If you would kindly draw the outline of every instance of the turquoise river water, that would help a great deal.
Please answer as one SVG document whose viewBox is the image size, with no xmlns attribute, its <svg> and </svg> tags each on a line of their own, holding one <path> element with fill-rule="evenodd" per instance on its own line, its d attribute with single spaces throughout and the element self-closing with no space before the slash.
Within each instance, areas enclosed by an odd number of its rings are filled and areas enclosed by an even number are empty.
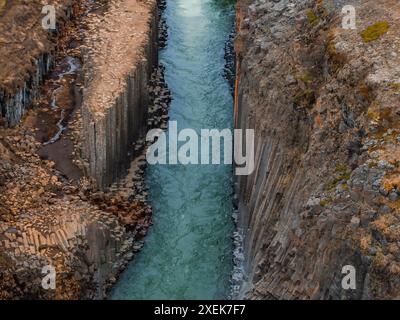
<svg viewBox="0 0 400 320">
<path fill-rule="evenodd" d="M 153 207 L 153 223 L 142 250 L 124 272 L 112 291 L 111 299 L 226 299 L 229 294 L 233 247 L 231 237 L 233 231 L 232 212 L 232 167 L 228 165 L 181 165 L 150 165 L 147 170 L 146 181 L 150 191 L 149 199 Z M 217 0 L 169 0 L 164 14 L 169 28 L 167 47 L 160 52 L 160 62 L 166 67 L 165 76 L 173 97 L 170 109 L 170 121 L 177 121 L 178 129 L 191 128 L 199 132 L 203 129 L 232 129 L 233 102 L 228 83 L 224 77 L 224 47 L 232 29 L 234 18 L 234 7 Z"/>
</svg>

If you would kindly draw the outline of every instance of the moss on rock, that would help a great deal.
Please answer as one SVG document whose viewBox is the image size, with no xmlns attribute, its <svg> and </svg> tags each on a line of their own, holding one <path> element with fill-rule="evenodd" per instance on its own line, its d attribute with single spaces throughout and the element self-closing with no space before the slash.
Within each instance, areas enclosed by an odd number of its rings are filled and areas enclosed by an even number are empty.
<svg viewBox="0 0 400 320">
<path fill-rule="evenodd" d="M 361 32 L 361 36 L 364 42 L 367 43 L 376 40 L 386 33 L 388 30 L 390 26 L 388 22 L 386 21 L 380 21 L 368 27 L 363 31 Z"/>
<path fill-rule="evenodd" d="M 309 22 L 312 26 L 316 26 L 319 22 L 319 20 L 320 20 L 318 16 L 313 10 L 309 10 L 307 13 L 307 17 Z"/>
</svg>

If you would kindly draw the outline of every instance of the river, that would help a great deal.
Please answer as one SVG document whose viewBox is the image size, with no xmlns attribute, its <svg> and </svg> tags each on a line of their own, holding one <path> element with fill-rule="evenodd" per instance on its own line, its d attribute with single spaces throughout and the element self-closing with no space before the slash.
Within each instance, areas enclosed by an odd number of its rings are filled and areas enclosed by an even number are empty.
<svg viewBox="0 0 400 320">
<path fill-rule="evenodd" d="M 149 232 L 142 250 L 124 272 L 110 294 L 112 299 L 225 299 L 229 296 L 233 246 L 231 237 L 234 228 L 232 220 L 232 167 L 228 165 L 181 165 L 149 165 L 146 174 L 146 182 L 149 189 L 149 200 L 153 207 L 153 225 Z M 202 129 L 233 129 L 233 100 L 228 82 L 224 77 L 224 47 L 232 29 L 234 18 L 234 8 L 225 1 L 209 0 L 169 0 L 164 14 L 169 28 L 167 47 L 160 51 L 160 62 L 166 67 L 165 76 L 173 98 L 170 108 L 170 120 L 178 122 L 178 129 L 191 128 L 199 132 Z"/>
</svg>

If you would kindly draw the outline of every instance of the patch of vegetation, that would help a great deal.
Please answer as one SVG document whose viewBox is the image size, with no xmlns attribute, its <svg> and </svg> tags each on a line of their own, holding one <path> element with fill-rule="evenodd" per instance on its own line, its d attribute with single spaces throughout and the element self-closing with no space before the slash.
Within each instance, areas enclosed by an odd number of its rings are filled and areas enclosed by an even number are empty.
<svg viewBox="0 0 400 320">
<path fill-rule="evenodd" d="M 388 192 L 390 192 L 394 189 L 400 189 L 400 175 L 397 173 L 392 173 L 394 174 L 389 174 L 385 176 L 382 182 L 382 185 L 384 189 Z"/>
<path fill-rule="evenodd" d="M 379 112 L 369 109 L 368 108 L 367 114 L 368 118 L 373 121 L 377 123 L 380 121 L 380 116 Z"/>
<path fill-rule="evenodd" d="M 344 173 L 338 178 L 341 178 L 341 180 L 345 180 L 348 181 L 350 179 L 351 175 L 351 171 L 348 171 Z"/>
<path fill-rule="evenodd" d="M 295 96 L 293 101 L 294 105 L 296 108 L 301 107 L 309 108 L 315 103 L 316 99 L 315 93 L 313 89 L 308 89 L 302 90 L 300 89 Z"/>
<path fill-rule="evenodd" d="M 319 22 L 320 18 L 318 16 L 314 11 L 310 9 L 307 13 L 307 17 L 309 22 L 312 26 L 316 26 Z"/>
<path fill-rule="evenodd" d="M 395 113 L 393 107 L 387 107 L 380 109 L 376 104 L 372 104 L 367 111 L 367 115 L 370 120 L 373 121 L 376 128 L 373 135 L 376 138 L 380 139 L 384 137 L 383 135 L 386 133 L 389 128 L 394 129 L 399 129 L 400 127 L 399 121 L 397 119 L 397 113 Z"/>
<path fill-rule="evenodd" d="M 326 187 L 326 190 L 331 191 L 335 189 L 340 180 L 338 182 L 337 179 L 335 179 L 331 181 L 332 182 L 327 183 L 325 187 Z"/>
<path fill-rule="evenodd" d="M 371 168 L 376 168 L 377 166 L 377 162 L 375 161 L 371 161 L 368 163 L 368 167 Z"/>
<path fill-rule="evenodd" d="M 308 85 L 312 83 L 313 81 L 312 77 L 309 73 L 305 73 L 305 74 L 298 75 L 296 78 L 301 81 L 305 84 Z"/>
<path fill-rule="evenodd" d="M 330 182 L 326 184 L 326 188 L 329 192 L 330 191 L 334 190 L 341 181 L 347 181 L 349 180 L 351 176 L 351 172 L 346 165 L 342 164 L 338 164 L 336 167 L 336 171 L 338 175 Z M 343 188 L 344 190 L 348 190 L 348 186 L 346 182 L 344 185 L 343 183 Z"/>
<path fill-rule="evenodd" d="M 390 26 L 388 22 L 386 21 L 380 21 L 368 27 L 363 31 L 361 32 L 361 36 L 364 42 L 367 43 L 376 40 L 386 33 L 389 30 Z"/>
<path fill-rule="evenodd" d="M 336 172 L 342 172 L 340 173 L 345 172 L 347 171 L 347 166 L 344 164 L 337 164 L 336 167 Z"/>
<path fill-rule="evenodd" d="M 396 227 L 398 226 L 398 219 L 395 214 L 386 214 L 385 215 L 381 215 L 378 219 L 371 223 L 371 227 L 373 228 L 384 236 L 386 240 L 391 241 L 397 241 L 397 240 L 400 235 L 400 228 Z"/>
<path fill-rule="evenodd" d="M 400 83 L 390 83 L 389 82 L 388 87 L 392 89 L 398 93 L 400 93 Z"/>
<path fill-rule="evenodd" d="M 322 199 L 320 202 L 320 206 L 324 207 L 330 204 L 333 200 L 332 198 L 324 198 L 326 199 Z"/>
</svg>

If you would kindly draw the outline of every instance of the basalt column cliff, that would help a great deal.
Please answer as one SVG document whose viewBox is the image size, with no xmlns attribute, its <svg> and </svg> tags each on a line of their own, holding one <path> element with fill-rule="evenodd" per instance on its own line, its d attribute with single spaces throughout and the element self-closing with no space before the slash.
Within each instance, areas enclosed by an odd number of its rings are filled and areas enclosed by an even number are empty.
<svg viewBox="0 0 400 320">
<path fill-rule="evenodd" d="M 142 246 L 144 236 L 151 222 L 151 207 L 147 204 L 143 173 L 145 164 L 143 152 L 148 110 L 151 105 L 150 93 L 152 86 L 162 80 L 159 71 L 152 73 L 157 64 L 158 9 L 157 1 L 118 0 L 88 1 L 71 1 L 52 1 L 56 16 L 56 29 L 48 30 L 42 27 L 44 1 L 0 1 L 0 123 L 0 299 L 103 299 L 119 274 Z M 48 272 L 55 274 L 55 285 L 50 287 L 42 282 Z M 158 93 L 166 92 L 165 88 L 158 87 Z"/>
<path fill-rule="evenodd" d="M 244 234 L 245 276 L 241 296 L 253 299 L 392 299 L 400 297 L 400 187 L 399 180 L 400 124 L 400 6 L 397 0 L 373 1 L 239 0 L 237 16 L 238 33 L 235 45 L 237 53 L 237 72 L 235 119 L 237 128 L 254 128 L 256 133 L 256 170 L 251 176 L 238 178 L 236 184 L 240 213 L 240 227 Z M 343 29 L 342 24 L 342 7 L 353 4 L 356 15 L 356 29 Z M 342 284 L 344 266 L 355 267 L 356 287 L 346 291 Z"/>
</svg>

